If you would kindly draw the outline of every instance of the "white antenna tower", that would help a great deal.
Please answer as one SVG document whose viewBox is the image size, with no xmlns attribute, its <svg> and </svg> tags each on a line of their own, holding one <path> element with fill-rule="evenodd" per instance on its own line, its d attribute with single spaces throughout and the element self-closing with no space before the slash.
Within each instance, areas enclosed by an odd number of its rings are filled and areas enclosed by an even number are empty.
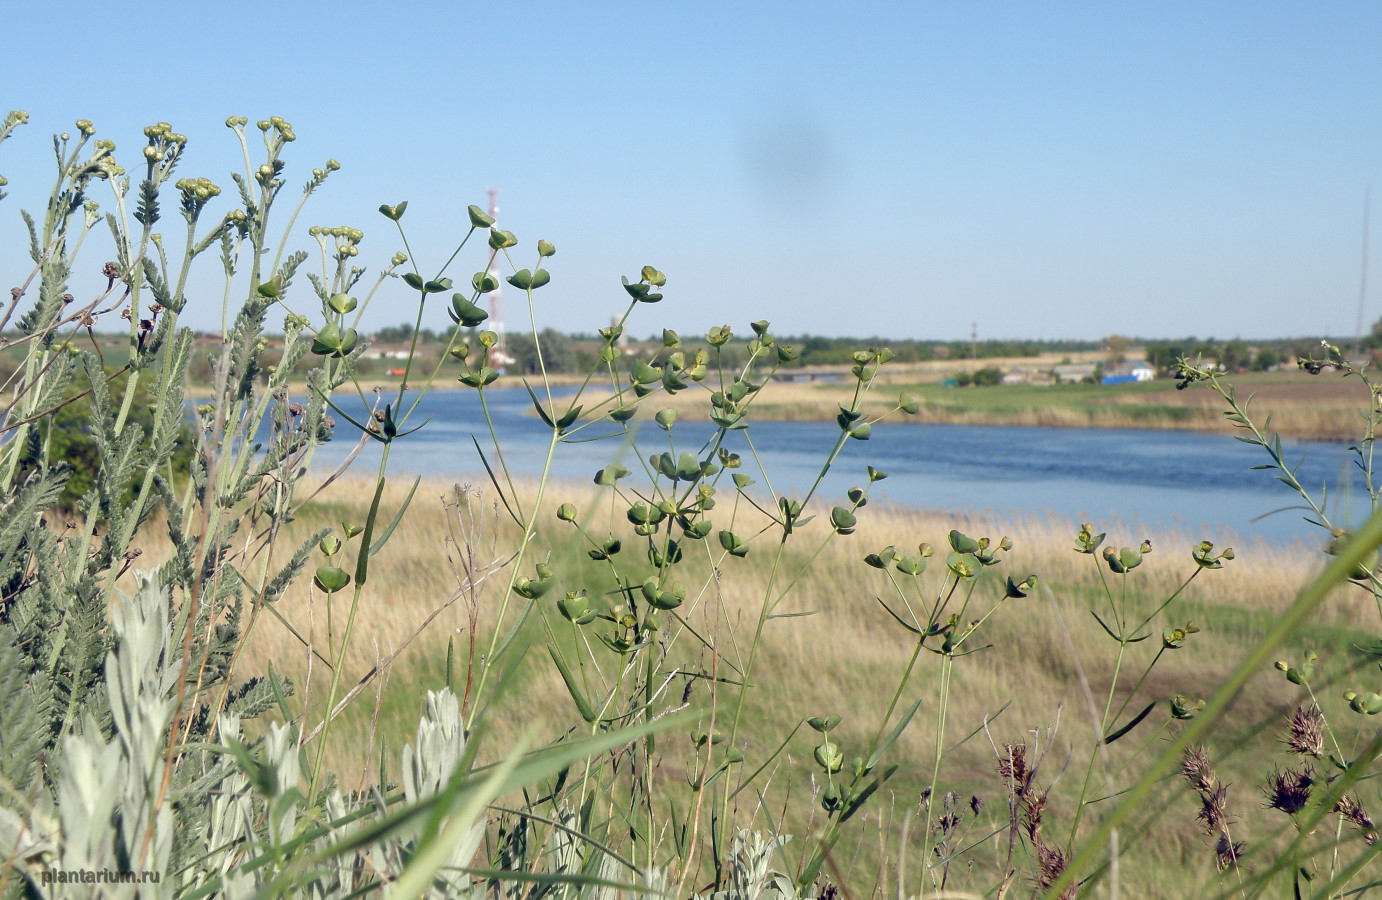
<svg viewBox="0 0 1382 900">
<path fill-rule="evenodd" d="M 1364 334 L 1364 320 L 1367 295 L 1370 234 L 1371 204 L 1371 185 L 1365 188 L 1363 215 L 1361 267 L 1355 343 L 1355 352 L 1361 351 Z"/>
<path fill-rule="evenodd" d="M 497 287 L 488 294 L 489 315 L 488 326 L 497 335 L 498 340 L 490 352 L 492 366 L 497 362 L 496 368 L 504 364 L 507 357 L 505 341 L 501 287 Z M 503 281 L 499 271 L 498 252 L 492 250 L 488 273 L 494 280 L 496 284 L 502 285 Z M 488 215 L 497 220 L 499 209 L 497 202 L 498 188 L 485 188 L 489 200 Z"/>
</svg>

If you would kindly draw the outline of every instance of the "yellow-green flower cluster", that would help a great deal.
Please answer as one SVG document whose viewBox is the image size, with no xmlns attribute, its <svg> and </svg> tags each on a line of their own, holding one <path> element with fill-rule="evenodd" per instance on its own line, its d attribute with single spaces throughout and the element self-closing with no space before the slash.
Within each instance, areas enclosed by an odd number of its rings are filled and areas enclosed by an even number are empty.
<svg viewBox="0 0 1382 900">
<path fill-rule="evenodd" d="M 203 204 L 221 193 L 221 189 L 208 179 L 201 177 L 197 178 L 187 178 L 179 180 L 175 185 L 183 194 L 185 198 Z"/>
<path fill-rule="evenodd" d="M 285 142 L 293 142 L 296 137 L 291 125 L 281 117 L 273 116 L 266 120 L 261 120 L 256 123 L 260 131 L 267 134 L 271 129 L 275 131 L 281 140 Z"/>
<path fill-rule="evenodd" d="M 221 189 L 208 179 L 200 178 L 185 178 L 176 182 L 176 188 L 181 192 L 182 202 L 182 207 L 187 213 L 195 215 L 200 212 L 209 201 L 221 193 Z"/>
<path fill-rule="evenodd" d="M 173 131 L 172 126 L 165 121 L 143 128 L 144 134 L 148 140 L 148 144 L 142 152 L 151 170 L 156 163 L 163 163 L 167 172 L 185 147 L 188 139 L 185 135 Z"/>
<path fill-rule="evenodd" d="M 317 239 L 324 246 L 328 238 L 335 238 L 336 253 L 339 258 L 358 256 L 358 244 L 363 240 L 363 231 L 349 226 L 328 227 L 324 226 L 314 226 L 309 229 L 309 234 Z"/>
</svg>

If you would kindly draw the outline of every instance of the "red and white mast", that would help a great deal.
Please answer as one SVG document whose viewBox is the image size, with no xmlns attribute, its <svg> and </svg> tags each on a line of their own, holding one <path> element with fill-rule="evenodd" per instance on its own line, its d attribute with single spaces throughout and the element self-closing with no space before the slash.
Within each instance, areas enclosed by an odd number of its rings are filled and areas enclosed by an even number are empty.
<svg viewBox="0 0 1382 900">
<path fill-rule="evenodd" d="M 489 364 L 498 370 L 513 361 L 506 351 L 505 331 L 503 316 L 502 287 L 496 287 L 488 296 L 489 317 L 487 325 L 497 336 L 498 340 L 489 352 Z M 488 272 L 496 284 L 502 286 L 503 281 L 499 268 L 499 255 L 497 251 L 492 251 Z M 497 221 L 499 210 L 497 203 L 498 188 L 485 188 L 489 199 L 488 214 Z"/>
</svg>

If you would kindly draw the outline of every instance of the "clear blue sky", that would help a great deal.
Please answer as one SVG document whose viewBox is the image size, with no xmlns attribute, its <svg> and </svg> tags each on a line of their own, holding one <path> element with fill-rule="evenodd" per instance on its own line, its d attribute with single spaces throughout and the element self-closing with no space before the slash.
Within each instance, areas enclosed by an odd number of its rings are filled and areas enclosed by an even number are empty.
<svg viewBox="0 0 1382 900">
<path fill-rule="evenodd" d="M 537 293 L 543 325 L 591 331 L 625 303 L 617 278 L 652 263 L 668 273 L 667 299 L 635 321 L 635 334 L 770 318 L 776 332 L 966 338 L 975 320 L 981 337 L 1094 338 L 1104 335 L 1258 337 L 1355 330 L 1365 187 L 1382 211 L 1382 6 L 1374 2 L 868 3 L 301 3 L 16 5 L 7 10 L 6 107 L 28 109 L 32 122 L 0 149 L 11 196 L 0 204 L 0 258 L 17 284 L 24 262 L 18 207 L 37 208 L 50 185 L 49 136 L 85 116 L 132 162 L 144 125 L 164 119 L 192 139 L 180 175 L 205 175 L 227 188 L 236 156 L 225 116 L 286 117 L 300 137 L 288 154 L 290 187 L 330 156 L 343 163 L 305 216 L 305 224 L 353 224 L 366 230 L 361 256 L 375 266 L 401 247 L 377 205 L 410 200 L 406 221 L 422 259 L 438 263 L 487 185 L 500 187 L 501 221 L 529 247 L 540 237 L 556 243 L 552 284 Z M 381 298 L 367 325 L 393 324 L 412 316 L 397 288 Z M 1373 230 L 1374 286 L 1382 282 L 1382 212 Z M 220 315 L 209 298 L 187 320 L 210 328 Z M 523 326 L 517 292 L 507 292 L 508 328 Z M 1381 291 L 1369 289 L 1366 322 L 1382 316 Z M 478 265 L 473 257 L 451 273 L 463 283 Z M 438 303 L 426 323 L 445 323 Z"/>
</svg>

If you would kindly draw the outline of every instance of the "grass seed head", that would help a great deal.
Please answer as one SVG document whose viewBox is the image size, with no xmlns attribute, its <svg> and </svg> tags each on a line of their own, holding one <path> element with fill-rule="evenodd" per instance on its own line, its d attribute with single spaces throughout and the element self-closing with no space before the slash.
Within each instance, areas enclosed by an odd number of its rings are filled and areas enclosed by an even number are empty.
<svg viewBox="0 0 1382 900">
<path fill-rule="evenodd" d="M 1324 748 L 1324 723 L 1322 714 L 1317 707 L 1301 705 L 1297 707 L 1287 723 L 1287 732 L 1283 742 L 1292 754 L 1317 758 L 1322 756 Z"/>
</svg>

